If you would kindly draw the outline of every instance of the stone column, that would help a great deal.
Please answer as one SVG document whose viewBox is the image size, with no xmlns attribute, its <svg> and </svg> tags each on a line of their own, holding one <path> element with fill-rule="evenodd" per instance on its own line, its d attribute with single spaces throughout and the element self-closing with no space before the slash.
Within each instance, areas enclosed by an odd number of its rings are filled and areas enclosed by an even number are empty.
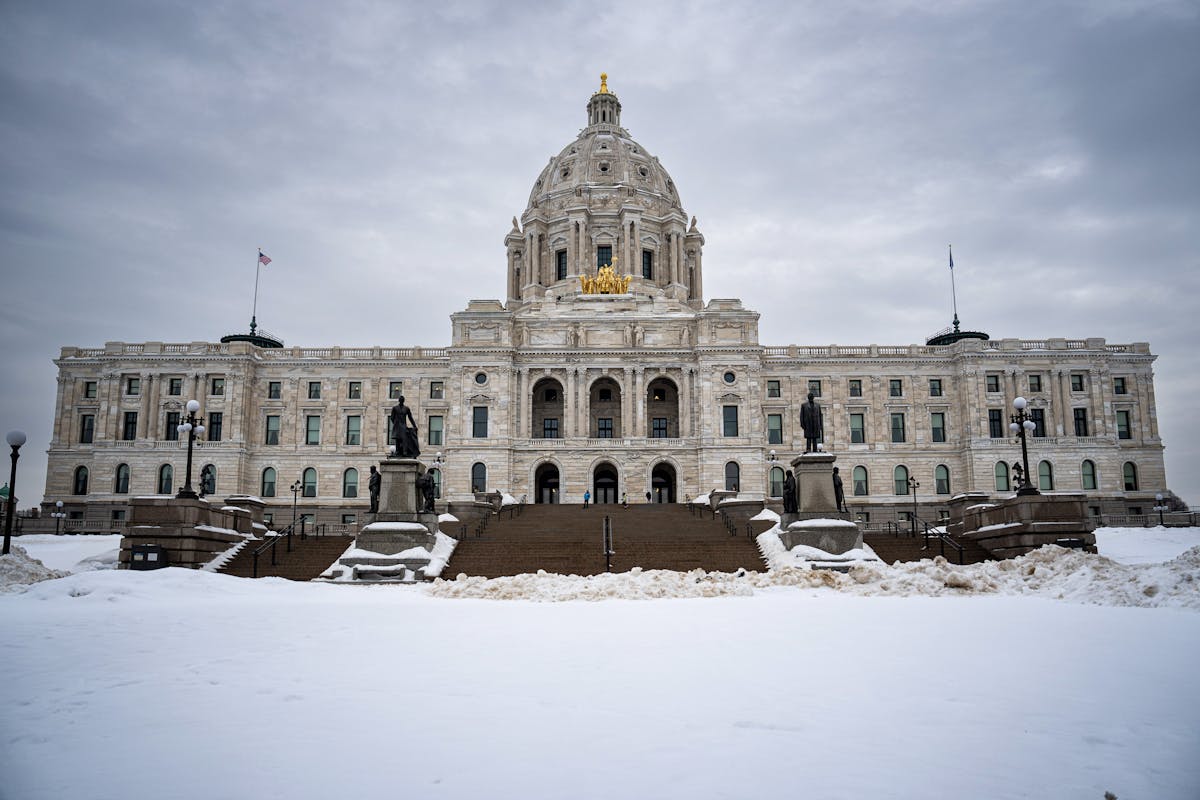
<svg viewBox="0 0 1200 800">
<path fill-rule="evenodd" d="M 1111 393 L 1110 377 L 1106 370 L 1103 375 L 1104 381 L 1100 380 L 1101 375 L 1099 371 L 1091 370 L 1089 376 L 1088 394 L 1091 400 L 1089 405 L 1094 409 L 1103 409 L 1103 399 L 1106 392 Z M 1099 422 L 1103 415 L 1097 411 L 1093 411 L 1092 415 L 1093 419 L 1092 425 L 1096 428 L 1095 432 L 1088 430 L 1091 435 L 1098 435 L 1100 431 Z"/>
<path fill-rule="evenodd" d="M 577 383 L 577 370 L 569 367 L 566 371 L 564 390 L 563 425 L 562 435 L 566 438 L 570 438 L 576 435 L 575 430 L 575 418 Z"/>
<path fill-rule="evenodd" d="M 577 435 L 588 438 L 591 434 L 589 422 L 590 413 L 588 377 L 587 367 L 580 369 L 580 379 L 578 383 L 578 400 L 576 410 L 576 425 Z"/>
<path fill-rule="evenodd" d="M 624 367 L 621 383 L 622 403 L 621 438 L 627 438 L 632 436 L 632 405 L 637 401 L 634 392 L 632 375 L 634 370 L 630 367 Z"/>
<path fill-rule="evenodd" d="M 66 416 L 66 394 L 65 390 L 67 378 L 60 373 L 57 379 L 56 402 L 56 416 L 52 441 L 52 445 L 62 445 L 69 441 L 69 433 L 64 436 L 64 429 Z"/>
<path fill-rule="evenodd" d="M 1152 375 L 1144 374 L 1138 376 L 1138 382 L 1142 388 L 1142 399 L 1143 412 L 1148 424 L 1149 435 L 1155 439 L 1159 437 L 1155 396 Z"/>
<path fill-rule="evenodd" d="M 568 264 L 568 278 L 575 278 L 578 274 L 578 238 L 576 233 L 577 223 L 575 219 L 569 219 L 567 242 Z"/>
<path fill-rule="evenodd" d="M 1061 378 L 1062 374 L 1061 370 L 1056 374 L 1050 372 L 1050 378 L 1052 382 L 1051 391 L 1052 402 L 1058 413 L 1057 435 L 1061 437 L 1073 432 L 1068 419 L 1068 411 L 1070 404 L 1068 397 L 1064 394 Z"/>
<path fill-rule="evenodd" d="M 144 373 L 139 375 L 141 394 L 139 398 L 139 414 L 137 430 L 137 438 L 141 439 L 148 438 L 150 409 L 149 406 L 149 390 L 150 376 Z"/>
<path fill-rule="evenodd" d="M 630 435 L 634 437 L 645 437 L 645 384 L 644 367 L 635 367 L 633 374 L 634 395 L 633 424 Z"/>
</svg>

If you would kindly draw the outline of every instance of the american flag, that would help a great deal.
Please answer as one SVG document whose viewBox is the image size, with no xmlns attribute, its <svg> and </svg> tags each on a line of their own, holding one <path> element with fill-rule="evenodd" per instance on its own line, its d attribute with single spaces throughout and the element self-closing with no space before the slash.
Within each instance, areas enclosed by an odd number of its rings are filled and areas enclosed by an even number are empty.
<svg viewBox="0 0 1200 800">
<path fill-rule="evenodd" d="M 269 265 L 272 260 L 260 250 L 259 251 L 258 262 L 263 265 Z"/>
</svg>

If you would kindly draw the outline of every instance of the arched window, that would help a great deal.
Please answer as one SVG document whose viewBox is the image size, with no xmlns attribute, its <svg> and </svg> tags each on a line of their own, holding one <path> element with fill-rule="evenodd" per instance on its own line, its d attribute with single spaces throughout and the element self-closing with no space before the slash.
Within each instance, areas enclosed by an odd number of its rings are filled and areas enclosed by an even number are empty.
<svg viewBox="0 0 1200 800">
<path fill-rule="evenodd" d="M 486 492 L 487 474 L 487 470 L 486 465 L 481 462 L 476 462 L 471 469 L 471 478 L 472 492 Z"/>
<path fill-rule="evenodd" d="M 1043 491 L 1052 491 L 1054 488 L 1053 473 L 1053 467 L 1049 461 L 1044 460 L 1039 463 L 1038 470 L 1039 489 Z"/>
<path fill-rule="evenodd" d="M 1098 485 L 1095 464 L 1090 460 L 1083 460 L 1081 468 L 1081 482 L 1083 490 L 1096 490 Z"/>
<path fill-rule="evenodd" d="M 173 467 L 169 464 L 163 464 L 160 468 L 158 474 L 158 482 L 157 493 L 169 495 L 173 493 Z"/>
<path fill-rule="evenodd" d="M 725 466 L 725 487 L 726 491 L 739 491 L 740 481 L 740 468 L 737 462 L 730 461 Z"/>
<path fill-rule="evenodd" d="M 118 465 L 115 476 L 114 485 L 114 493 L 121 494 L 125 494 L 129 492 L 130 475 L 130 467 L 123 463 Z"/>
<path fill-rule="evenodd" d="M 906 466 L 900 465 L 894 468 L 894 494 L 899 495 L 907 495 L 909 492 L 909 484 L 908 486 L 909 472 Z"/>
<path fill-rule="evenodd" d="M 783 493 L 783 487 L 785 476 L 784 470 L 779 467 L 772 467 L 769 474 L 769 481 L 770 497 L 782 497 Z"/>
<path fill-rule="evenodd" d="M 995 491 L 1009 491 L 1010 486 L 1009 479 L 1009 469 L 1007 463 L 1003 462 L 997 462 L 994 469 Z"/>
<path fill-rule="evenodd" d="M 1124 491 L 1138 491 L 1138 485 L 1137 466 L 1132 462 L 1125 462 L 1123 468 Z"/>
<path fill-rule="evenodd" d="M 938 465 L 935 469 L 934 478 L 935 476 L 935 488 L 936 494 L 945 495 L 950 494 L 950 475 L 948 467 L 944 465 Z"/>
<path fill-rule="evenodd" d="M 88 492 L 88 479 L 89 475 L 88 470 L 85 466 L 79 466 L 74 470 L 73 495 L 86 495 Z"/>
<path fill-rule="evenodd" d="M 343 498 L 353 498 L 357 497 L 358 487 L 358 471 L 354 468 L 348 468 L 343 472 L 342 493 Z"/>
<path fill-rule="evenodd" d="M 442 475 L 439 469 L 432 469 L 430 472 L 434 485 L 434 495 L 436 499 L 441 499 L 442 495 Z"/>
<path fill-rule="evenodd" d="M 856 496 L 865 496 L 869 495 L 869 478 L 867 468 L 861 465 L 854 467 L 852 472 L 853 488 L 853 494 Z"/>
<path fill-rule="evenodd" d="M 307 497 L 317 497 L 317 473 L 315 468 L 308 467 L 302 472 L 302 496 Z"/>
<path fill-rule="evenodd" d="M 276 496 L 277 473 L 274 467 L 267 467 L 262 471 L 260 492 L 262 497 L 267 498 Z"/>
</svg>

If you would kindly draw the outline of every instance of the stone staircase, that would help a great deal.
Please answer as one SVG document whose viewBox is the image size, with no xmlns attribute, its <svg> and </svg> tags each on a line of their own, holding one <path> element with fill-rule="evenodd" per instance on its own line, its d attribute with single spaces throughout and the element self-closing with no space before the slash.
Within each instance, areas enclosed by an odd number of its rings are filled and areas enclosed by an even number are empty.
<svg viewBox="0 0 1200 800">
<path fill-rule="evenodd" d="M 754 540 L 746 535 L 744 524 L 736 537 L 729 534 L 720 517 L 692 515 L 686 506 L 677 504 L 636 504 L 624 509 L 619 505 L 558 505 L 528 504 L 520 515 L 511 516 L 508 510 L 492 520 L 481 536 L 469 533 L 458 544 L 442 576 L 450 579 L 462 573 L 470 576 L 501 577 L 544 570 L 562 574 L 590 575 L 605 573 L 605 558 L 602 543 L 604 515 L 611 517 L 615 554 L 612 558 L 612 572 L 625 572 L 635 567 L 684 571 L 698 568 L 710 571 L 765 571 L 765 565 Z"/>
<path fill-rule="evenodd" d="M 947 544 L 944 549 L 941 540 L 930 538 L 927 549 L 921 549 L 925 544 L 925 537 L 902 535 L 898 537 L 891 534 L 864 534 L 864 543 L 870 546 L 882 561 L 890 564 L 928 559 L 943 554 L 948 561 L 954 564 L 959 563 L 958 550 Z M 973 541 L 955 538 L 956 542 L 963 547 L 962 563 L 971 564 L 995 559 L 990 553 Z"/>
<path fill-rule="evenodd" d="M 293 536 L 293 552 L 287 552 L 285 541 L 281 539 L 276 550 L 276 566 L 272 566 L 270 549 L 259 555 L 258 577 L 282 577 L 290 580 L 305 581 L 314 579 L 335 562 L 353 541 L 353 537 L 336 535 L 328 536 L 309 536 L 303 539 L 298 536 Z M 218 571 L 223 574 L 245 577 L 253 576 L 253 551 L 263 544 L 263 539 L 250 542 L 228 563 Z"/>
</svg>

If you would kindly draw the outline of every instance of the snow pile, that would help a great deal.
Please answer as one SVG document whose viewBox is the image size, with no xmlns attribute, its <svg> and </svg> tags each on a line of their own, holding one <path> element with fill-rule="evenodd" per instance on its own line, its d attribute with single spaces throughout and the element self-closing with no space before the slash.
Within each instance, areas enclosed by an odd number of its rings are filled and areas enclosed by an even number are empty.
<svg viewBox="0 0 1200 800">
<path fill-rule="evenodd" d="M 457 540 L 439 531 L 436 536 L 432 550 L 418 546 L 393 554 L 386 554 L 359 548 L 356 539 L 319 578 L 324 581 L 344 583 L 354 583 L 353 571 L 342 564 L 342 559 L 359 559 L 380 558 L 393 559 L 397 561 L 428 559 L 429 563 L 424 569 L 424 575 L 429 578 L 439 577 L 457 544 Z M 375 566 L 366 565 L 358 567 L 359 573 L 378 572 L 397 572 L 397 566 Z M 406 569 L 398 574 L 401 578 L 408 575 L 411 571 Z M 375 523 L 381 525 L 401 525 L 410 523 Z"/>
<path fill-rule="evenodd" d="M 778 524 L 756 537 L 756 542 L 770 570 L 789 568 L 807 570 L 816 567 L 833 567 L 844 568 L 850 564 L 865 562 L 879 562 L 879 558 L 869 545 L 864 544 L 862 548 L 856 548 L 841 554 L 832 554 L 814 547 L 798 545 L 788 550 L 780 539 L 780 528 Z M 827 520 L 841 524 L 842 520 Z M 798 522 L 788 528 L 803 524 Z"/>
<path fill-rule="evenodd" d="M 770 521 L 778 523 L 780 519 L 780 515 L 767 507 L 765 507 L 757 514 L 749 519 L 752 521 Z"/>
<path fill-rule="evenodd" d="M 439 523 L 446 523 L 459 522 L 460 520 L 452 514 L 448 513 L 443 513 L 438 516 Z"/>
<path fill-rule="evenodd" d="M 1194 527 L 1170 528 L 1156 526 L 1152 528 L 1101 527 L 1094 531 L 1099 552 L 1122 564 L 1141 564 L 1167 561 L 1200 544 L 1200 529 Z"/>
<path fill-rule="evenodd" d="M 504 506 L 514 505 L 518 504 L 518 500 L 507 492 L 503 492 L 501 496 L 501 505 Z"/>
<path fill-rule="evenodd" d="M 28 534 L 20 537 L 19 541 L 25 552 L 31 557 L 38 560 L 51 569 L 78 572 L 116 568 L 119 556 L 121 539 L 121 534 Z"/>
<path fill-rule="evenodd" d="M 690 504 L 695 505 L 710 505 L 710 495 L 706 493 L 697 496 L 690 501 Z"/>
<path fill-rule="evenodd" d="M 68 576 L 68 572 L 48 568 L 40 561 L 29 556 L 23 547 L 12 543 L 9 554 L 0 555 L 0 593 L 14 593 L 23 591 L 31 584 Z"/>
<path fill-rule="evenodd" d="M 560 601 L 579 600 L 593 601 L 616 599 L 634 600 L 731 596 L 749 596 L 754 593 L 748 579 L 751 573 L 708 573 L 699 569 L 684 573 L 667 570 L 645 570 L 636 568 L 626 573 L 586 576 L 550 574 L 541 569 L 537 573 L 491 579 L 461 575 L 454 581 L 435 580 L 428 591 L 434 597 L 506 600 Z"/>
</svg>

